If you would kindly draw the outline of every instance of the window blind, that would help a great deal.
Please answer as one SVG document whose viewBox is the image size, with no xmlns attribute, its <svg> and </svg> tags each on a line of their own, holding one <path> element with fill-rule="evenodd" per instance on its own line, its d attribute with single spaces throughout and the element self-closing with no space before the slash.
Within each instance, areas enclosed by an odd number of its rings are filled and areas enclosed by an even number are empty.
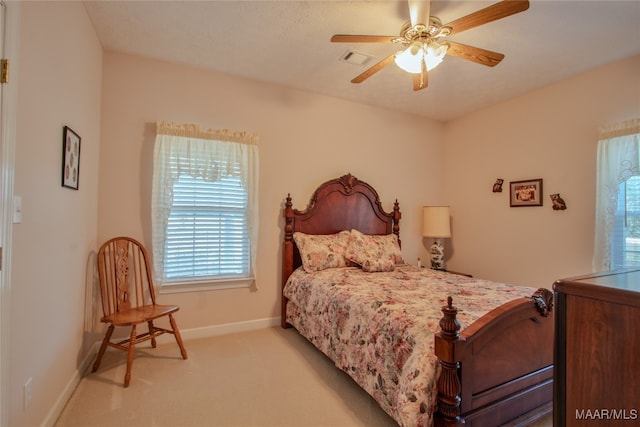
<svg viewBox="0 0 640 427">
<path fill-rule="evenodd" d="M 204 280 L 245 277 L 250 276 L 250 248 L 246 220 L 247 194 L 238 177 L 226 177 L 213 182 L 207 182 L 202 179 L 182 174 L 173 185 L 173 203 L 169 217 L 166 233 L 164 272 L 166 281 Z"/>
<path fill-rule="evenodd" d="M 633 176 L 619 184 L 619 188 L 617 208 L 611 236 L 611 264 L 612 268 L 626 268 L 640 265 L 640 176 Z"/>
</svg>

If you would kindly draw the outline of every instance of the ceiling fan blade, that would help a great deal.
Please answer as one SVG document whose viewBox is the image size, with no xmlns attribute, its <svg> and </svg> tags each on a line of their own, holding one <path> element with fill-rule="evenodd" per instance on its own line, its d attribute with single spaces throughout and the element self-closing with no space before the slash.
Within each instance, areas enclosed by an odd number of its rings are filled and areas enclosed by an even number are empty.
<svg viewBox="0 0 640 427">
<path fill-rule="evenodd" d="M 526 10 L 529 8 L 529 0 L 504 0 L 497 3 L 448 23 L 447 26 L 452 28 L 451 34 L 458 33 L 497 20 L 501 19 Z"/>
<path fill-rule="evenodd" d="M 428 86 L 428 72 L 426 66 L 426 65 L 423 60 L 422 63 L 422 72 L 419 74 L 414 74 L 413 83 L 413 89 L 414 91 L 418 91 L 424 89 Z"/>
<path fill-rule="evenodd" d="M 337 34 L 331 37 L 331 42 L 346 43 L 391 43 L 393 40 L 399 38 L 396 36 L 387 36 L 365 35 L 355 35 Z"/>
<path fill-rule="evenodd" d="M 350 81 L 353 83 L 360 83 L 379 71 L 386 66 L 394 61 L 395 52 L 377 63 Z"/>
<path fill-rule="evenodd" d="M 430 0 L 408 0 L 408 4 L 409 8 L 411 25 L 414 26 L 417 24 L 429 25 L 430 11 Z"/>
<path fill-rule="evenodd" d="M 487 66 L 492 67 L 496 65 L 504 58 L 503 54 L 479 48 L 458 43 L 450 41 L 446 41 L 449 46 L 446 54 L 449 55 L 461 58 Z"/>
</svg>

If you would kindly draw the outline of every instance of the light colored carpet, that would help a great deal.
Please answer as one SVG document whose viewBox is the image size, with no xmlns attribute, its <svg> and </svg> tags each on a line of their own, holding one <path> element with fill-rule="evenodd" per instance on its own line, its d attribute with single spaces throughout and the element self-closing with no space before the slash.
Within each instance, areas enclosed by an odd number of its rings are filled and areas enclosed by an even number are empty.
<svg viewBox="0 0 640 427">
<path fill-rule="evenodd" d="M 153 349 L 146 343 L 137 348 L 130 386 L 126 389 L 122 387 L 127 354 L 112 349 L 108 350 L 97 373 L 90 373 L 83 378 L 56 423 L 56 427 L 125 426 L 190 427 L 208 426 L 311 427 L 372 427 L 397 426 L 393 420 L 363 391 L 344 373 L 339 370 L 319 351 L 292 329 L 285 330 L 277 327 L 184 342 L 190 359 L 183 361 L 176 344 L 164 344 Z M 536 427 L 550 427 L 552 423 L 550 417 L 535 424 Z"/>
</svg>

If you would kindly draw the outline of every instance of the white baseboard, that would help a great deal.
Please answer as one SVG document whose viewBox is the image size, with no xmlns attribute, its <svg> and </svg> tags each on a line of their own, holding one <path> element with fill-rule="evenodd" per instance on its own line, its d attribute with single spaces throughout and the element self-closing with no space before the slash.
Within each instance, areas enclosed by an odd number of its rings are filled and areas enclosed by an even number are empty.
<svg viewBox="0 0 640 427">
<path fill-rule="evenodd" d="M 53 427 L 69 399 L 78 385 L 85 372 L 87 371 L 96 354 L 100 344 L 100 342 L 96 342 L 91 348 L 86 356 L 82 361 L 80 365 L 60 394 L 58 398 L 42 423 L 40 427 Z"/>
<path fill-rule="evenodd" d="M 260 329 L 280 325 L 280 317 L 259 319 L 248 321 L 202 327 L 198 328 L 184 329 L 186 330 L 180 329 L 181 336 L 184 341 L 195 339 L 205 338 L 233 333 L 237 333 Z M 165 334 L 157 338 L 159 343 L 163 343 L 174 342 L 174 337 L 170 334 Z"/>
<path fill-rule="evenodd" d="M 275 317 L 241 322 L 187 329 L 180 330 L 183 341 L 212 337 L 221 335 L 251 331 L 280 325 L 280 317 Z M 62 391 L 59 397 L 47 415 L 40 427 L 53 427 L 58 418 L 62 412 L 67 402 L 85 374 L 88 370 L 96 355 L 99 348 L 100 342 L 95 342 L 87 354 L 79 367 Z M 158 344 L 174 342 L 174 337 L 170 334 L 164 334 L 158 338 Z"/>
</svg>

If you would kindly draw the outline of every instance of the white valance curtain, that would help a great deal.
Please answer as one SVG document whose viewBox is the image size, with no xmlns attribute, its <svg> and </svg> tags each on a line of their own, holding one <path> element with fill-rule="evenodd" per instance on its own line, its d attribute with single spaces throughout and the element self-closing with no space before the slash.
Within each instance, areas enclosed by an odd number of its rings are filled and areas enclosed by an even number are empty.
<svg viewBox="0 0 640 427">
<path fill-rule="evenodd" d="M 256 278 L 256 258 L 258 227 L 258 137 L 252 133 L 226 130 L 206 129 L 194 124 L 179 124 L 164 121 L 158 122 L 154 150 L 154 170 L 152 188 L 152 234 L 155 272 L 158 276 L 164 269 L 165 234 L 173 201 L 173 186 L 182 173 L 209 182 L 213 182 L 226 177 L 238 177 L 247 192 L 246 222 L 250 241 L 250 265 L 252 277 Z"/>
<path fill-rule="evenodd" d="M 618 199 L 619 185 L 631 177 L 640 175 L 640 118 L 604 127 L 599 130 L 600 135 L 598 144 L 597 165 L 595 231 L 593 266 L 595 271 L 605 271 L 611 269 L 611 239 Z"/>
</svg>

